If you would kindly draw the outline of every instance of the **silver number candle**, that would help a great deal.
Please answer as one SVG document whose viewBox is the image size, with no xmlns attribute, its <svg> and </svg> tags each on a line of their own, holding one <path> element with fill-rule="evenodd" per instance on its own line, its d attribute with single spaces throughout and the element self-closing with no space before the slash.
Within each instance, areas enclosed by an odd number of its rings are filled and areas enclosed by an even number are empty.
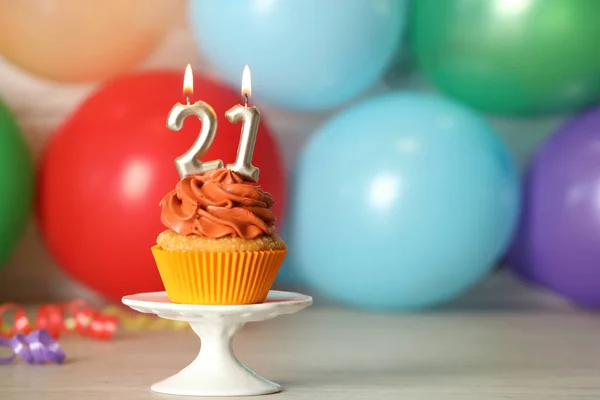
<svg viewBox="0 0 600 400">
<path fill-rule="evenodd" d="M 190 96 L 193 92 L 193 79 L 191 67 L 188 63 L 185 73 L 184 80 L 184 92 L 186 95 L 187 104 L 176 103 L 168 114 L 166 125 L 169 130 L 178 131 L 183 127 L 184 120 L 190 116 L 195 116 L 201 120 L 201 129 L 197 138 L 190 149 L 174 160 L 180 179 L 190 175 L 199 174 L 215 169 L 224 167 L 222 160 L 216 160 L 203 162 L 202 157 L 206 154 L 212 143 L 216 135 L 218 123 L 217 117 L 213 108 L 207 103 L 200 101 L 190 105 Z"/>
<path fill-rule="evenodd" d="M 252 160 L 260 119 L 260 113 L 257 107 L 248 107 L 248 100 L 251 93 L 251 81 L 249 69 L 247 65 L 244 69 L 242 79 L 242 95 L 244 99 L 244 106 L 240 105 L 235 106 L 226 112 L 225 116 L 231 123 L 236 123 L 241 121 L 242 125 L 236 160 L 233 164 L 228 164 L 227 168 L 245 176 L 248 179 L 254 182 L 258 182 L 259 172 L 259 168 L 252 165 Z"/>
</svg>

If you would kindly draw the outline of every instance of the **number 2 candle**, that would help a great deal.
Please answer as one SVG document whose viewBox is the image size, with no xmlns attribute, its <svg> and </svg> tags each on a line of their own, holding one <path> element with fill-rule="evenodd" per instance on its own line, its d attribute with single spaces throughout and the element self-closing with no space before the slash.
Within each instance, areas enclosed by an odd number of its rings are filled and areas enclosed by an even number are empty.
<svg viewBox="0 0 600 400">
<path fill-rule="evenodd" d="M 169 130 L 178 131 L 183 127 L 184 120 L 190 116 L 195 116 L 201 120 L 201 129 L 197 139 L 189 150 L 174 160 L 176 168 L 181 178 L 189 175 L 200 174 L 215 169 L 223 167 L 223 162 L 219 160 L 204 162 L 201 160 L 210 147 L 216 135 L 218 123 L 217 117 L 213 108 L 207 103 L 200 101 L 190 105 L 190 97 L 193 93 L 193 77 L 191 67 L 188 63 L 184 77 L 184 86 L 183 91 L 186 97 L 186 104 L 176 103 L 168 114 L 166 126 Z"/>
</svg>

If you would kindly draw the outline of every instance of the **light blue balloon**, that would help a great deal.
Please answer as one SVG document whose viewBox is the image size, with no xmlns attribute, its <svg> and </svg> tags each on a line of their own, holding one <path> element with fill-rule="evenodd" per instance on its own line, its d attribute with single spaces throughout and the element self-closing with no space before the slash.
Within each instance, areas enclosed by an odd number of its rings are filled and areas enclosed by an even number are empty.
<svg viewBox="0 0 600 400">
<path fill-rule="evenodd" d="M 277 289 L 281 285 L 290 285 L 298 283 L 298 279 L 294 273 L 293 264 L 291 264 L 291 259 L 286 257 L 279 271 L 274 284 L 274 288 Z"/>
<path fill-rule="evenodd" d="M 287 252 L 288 250 L 286 257 L 283 262 L 278 273 L 275 283 L 275 289 L 282 287 L 298 286 L 302 284 L 301 280 L 297 273 L 296 259 L 295 254 L 295 245 L 291 242 L 288 228 L 289 226 L 284 223 L 281 232 L 278 232 L 279 236 L 286 242 Z M 288 218 L 289 216 L 289 210 L 288 212 Z"/>
<path fill-rule="evenodd" d="M 435 95 L 411 93 L 396 93 L 375 98 L 343 111 L 319 129 L 309 141 L 300 158 L 293 200 L 292 241 L 297 248 L 298 271 L 306 283 L 332 299 L 359 308 L 408 310 L 434 306 L 452 299 L 476 283 L 491 270 L 506 248 L 513 234 L 519 209 L 519 188 L 517 168 L 506 146 L 486 121 L 462 106 Z"/>
<path fill-rule="evenodd" d="M 297 271 L 297 250 L 296 243 L 292 240 L 290 220 L 293 220 L 293 213 L 295 212 L 296 208 L 293 203 L 294 199 L 289 197 L 288 200 L 285 220 L 280 224 L 277 234 L 286 242 L 287 254 L 281 266 L 275 282 L 275 289 L 282 288 L 286 289 L 293 288 L 298 288 L 304 285 Z M 292 192 L 296 175 L 296 171 L 292 170 L 288 174 L 288 192 Z"/>
<path fill-rule="evenodd" d="M 239 90 L 244 66 L 249 65 L 252 77 L 253 95 L 257 98 L 285 108 L 313 110 L 335 107 L 357 96 L 375 83 L 392 61 L 400 44 L 405 25 L 407 0 L 266 0 L 193 0 L 190 4 L 191 24 L 198 44 L 207 59 L 228 84 Z"/>
</svg>

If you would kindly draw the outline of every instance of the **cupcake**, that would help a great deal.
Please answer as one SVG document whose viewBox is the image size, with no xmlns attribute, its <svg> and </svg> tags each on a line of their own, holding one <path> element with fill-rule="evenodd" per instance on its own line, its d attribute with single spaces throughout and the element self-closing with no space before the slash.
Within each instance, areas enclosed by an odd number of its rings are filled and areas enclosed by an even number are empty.
<svg viewBox="0 0 600 400">
<path fill-rule="evenodd" d="M 151 249 L 168 296 L 172 302 L 190 304 L 252 304 L 264 302 L 287 252 L 285 243 L 274 231 L 275 218 L 271 210 L 274 202 L 270 194 L 265 192 L 257 185 L 246 180 L 244 176 L 226 168 L 221 168 L 201 174 L 184 177 L 161 201 L 161 220 L 167 229 L 159 234 L 156 245 Z"/>
</svg>

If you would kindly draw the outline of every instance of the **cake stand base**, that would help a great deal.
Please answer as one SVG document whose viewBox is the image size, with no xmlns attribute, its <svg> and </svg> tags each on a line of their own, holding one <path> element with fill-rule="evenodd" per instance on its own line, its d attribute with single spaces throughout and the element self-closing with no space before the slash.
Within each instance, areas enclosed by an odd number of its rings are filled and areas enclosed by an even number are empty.
<svg viewBox="0 0 600 400">
<path fill-rule="evenodd" d="M 151 386 L 152 391 L 165 394 L 196 396 L 240 396 L 269 394 L 281 391 L 281 386 L 260 376 L 238 361 L 233 351 L 232 342 L 235 335 L 247 322 L 256 322 L 271 319 L 280 315 L 296 313 L 312 304 L 312 297 L 292 292 L 270 291 L 264 303 L 249 305 L 193 305 L 172 303 L 164 292 L 147 293 L 125 296 L 122 300 L 124 304 L 139 312 L 155 314 L 162 318 L 188 322 L 201 341 L 201 348 L 199 354 L 191 364 L 173 376 Z"/>
</svg>

